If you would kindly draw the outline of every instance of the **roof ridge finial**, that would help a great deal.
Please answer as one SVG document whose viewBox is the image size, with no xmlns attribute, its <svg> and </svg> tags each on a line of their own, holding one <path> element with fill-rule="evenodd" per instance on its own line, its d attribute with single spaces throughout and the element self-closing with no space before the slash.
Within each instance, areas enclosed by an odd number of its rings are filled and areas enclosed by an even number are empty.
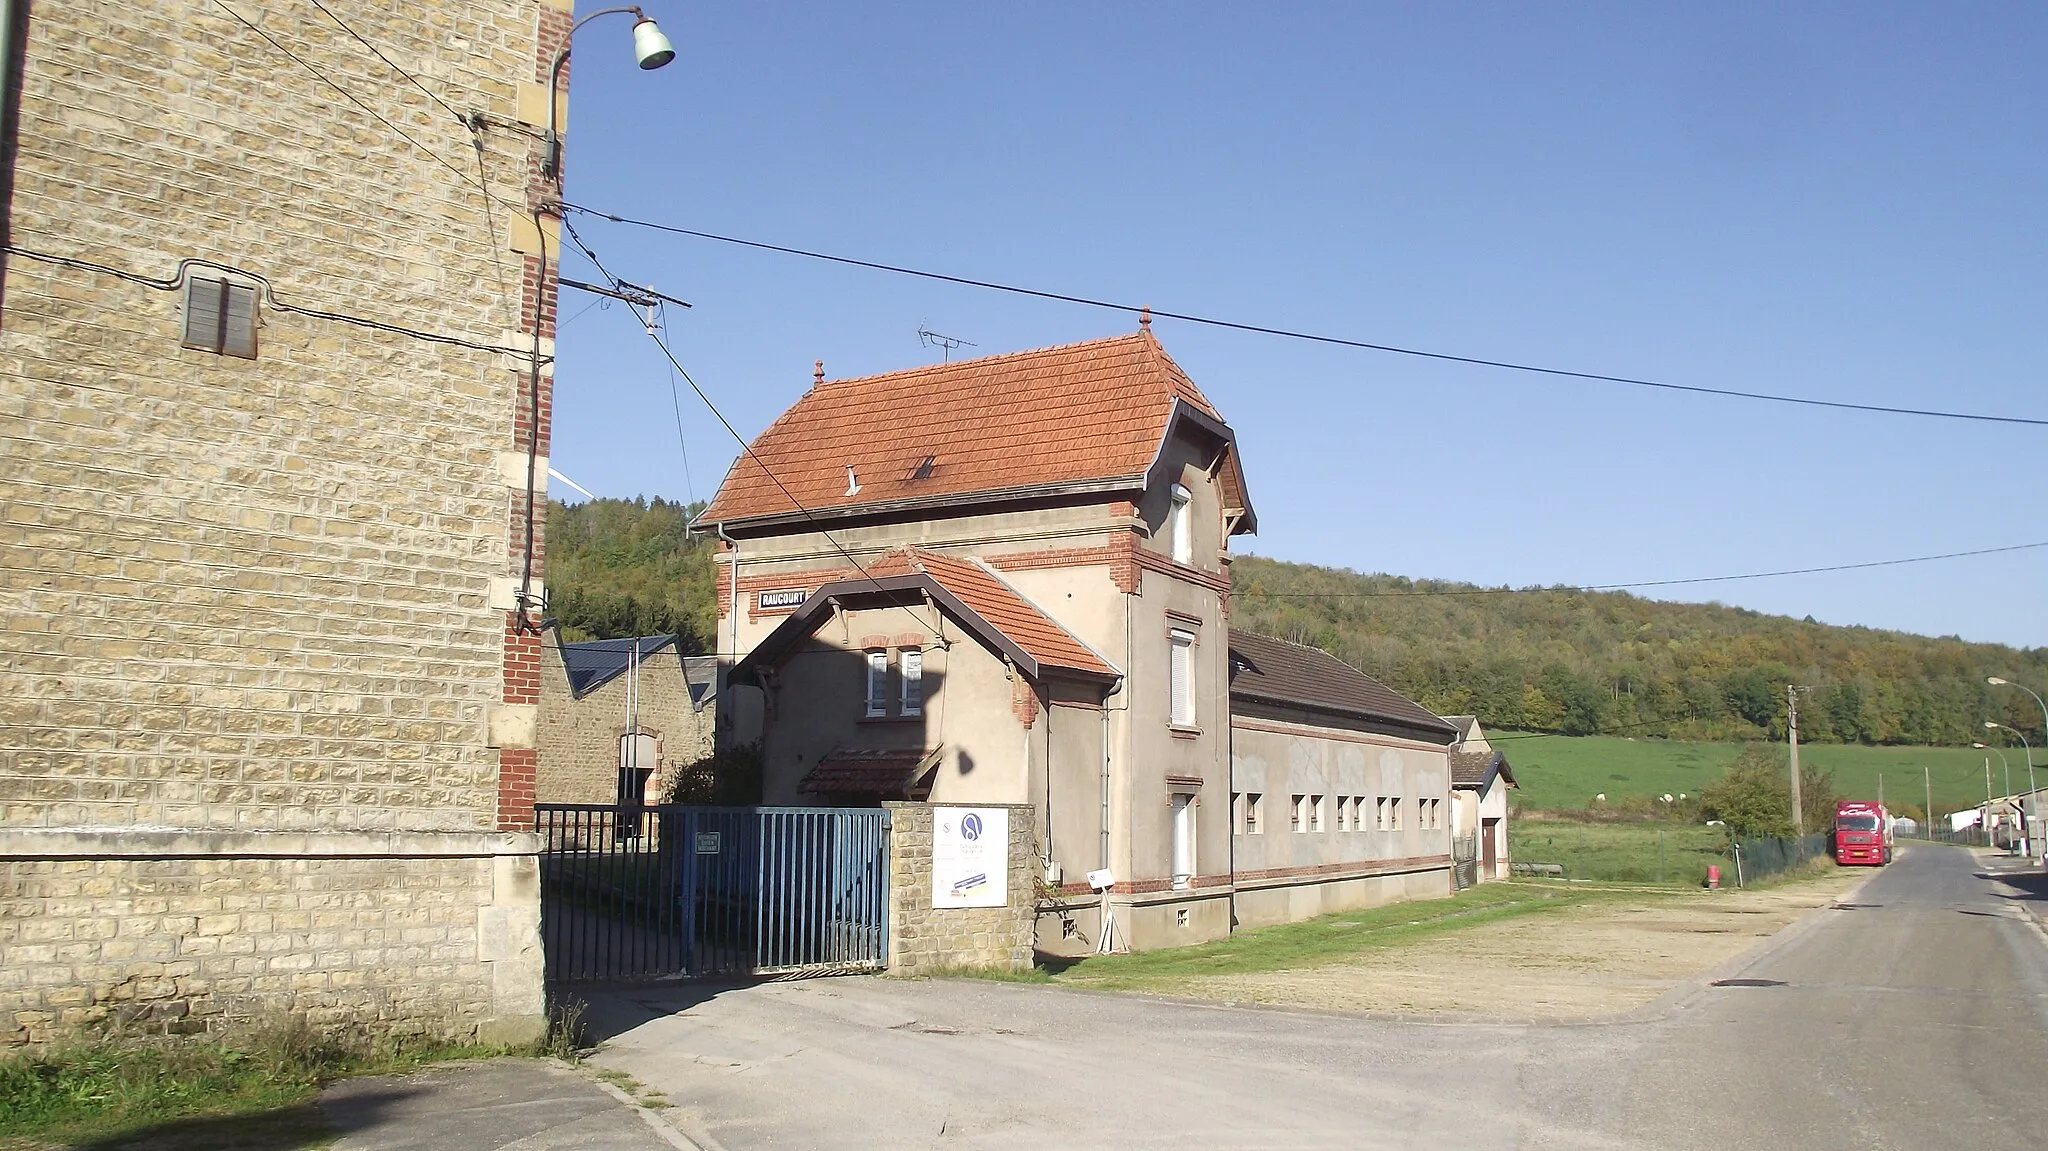
<svg viewBox="0 0 2048 1151">
<path fill-rule="evenodd" d="M 814 361 L 813 387 L 821 386 L 824 381 L 824 371 L 822 358 Z"/>
<path fill-rule="evenodd" d="M 1139 321 L 1140 331 L 1149 333 L 1151 326 L 1151 314 L 1149 306 L 1141 306 Z"/>
</svg>

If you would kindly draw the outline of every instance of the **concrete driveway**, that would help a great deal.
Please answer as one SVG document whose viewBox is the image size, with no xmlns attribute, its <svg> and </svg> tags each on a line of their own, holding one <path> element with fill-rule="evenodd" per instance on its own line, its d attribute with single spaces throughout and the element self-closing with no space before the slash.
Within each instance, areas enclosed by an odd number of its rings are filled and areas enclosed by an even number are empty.
<svg viewBox="0 0 2048 1151">
<path fill-rule="evenodd" d="M 1753 984 L 1702 988 L 1628 1022 L 1549 1026 L 1393 1020 L 1166 1001 L 1027 985 L 858 978 L 618 992 L 592 997 L 591 1022 L 611 1038 L 596 1060 L 669 1095 L 677 1124 L 708 1148 L 1331 1148 L 1658 1147 L 1724 1150 L 1777 1144 L 1858 1149 L 1998 1145 L 2048 1125 L 2040 1077 L 2048 1059 L 2048 949 L 2021 907 L 2048 894 L 2044 881 L 2003 882 L 1969 851 L 1912 848 L 1857 896 L 1765 944 L 1738 973 Z"/>
</svg>

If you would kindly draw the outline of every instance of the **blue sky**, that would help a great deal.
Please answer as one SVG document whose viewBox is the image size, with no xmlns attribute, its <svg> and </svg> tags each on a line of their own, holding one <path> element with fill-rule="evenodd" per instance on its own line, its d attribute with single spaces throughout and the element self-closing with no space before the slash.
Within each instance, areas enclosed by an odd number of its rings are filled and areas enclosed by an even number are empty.
<svg viewBox="0 0 2048 1151">
<path fill-rule="evenodd" d="M 659 73 L 633 69 L 624 18 L 597 21 L 578 34 L 567 148 L 570 201 L 707 231 L 1177 311 L 1455 353 L 1697 384 L 1864 402 L 2048 417 L 2048 137 L 2048 7 L 1918 5 L 689 5 L 651 1 L 680 56 Z M 1244 550 L 1291 560 L 1493 584 L 1614 583 L 1855 562 L 2048 540 L 2038 475 L 2048 429 L 1815 410 L 1506 373 L 1161 322 L 1154 331 L 1237 429 L 1263 531 Z M 852 269 L 571 217 L 611 272 L 693 302 L 667 329 L 679 357 L 742 434 L 753 435 L 807 388 L 814 358 L 835 378 L 931 363 L 919 326 L 974 342 L 960 354 L 993 354 L 1133 330 L 1127 315 Z M 553 464 L 596 494 L 709 498 L 738 445 L 686 389 L 679 446 L 667 364 L 626 309 L 564 292 Z M 1661 591 L 1825 620 L 2035 646 L 2048 644 L 2044 549 L 1939 563 Z M 564 273 L 596 276 L 573 252 Z"/>
</svg>

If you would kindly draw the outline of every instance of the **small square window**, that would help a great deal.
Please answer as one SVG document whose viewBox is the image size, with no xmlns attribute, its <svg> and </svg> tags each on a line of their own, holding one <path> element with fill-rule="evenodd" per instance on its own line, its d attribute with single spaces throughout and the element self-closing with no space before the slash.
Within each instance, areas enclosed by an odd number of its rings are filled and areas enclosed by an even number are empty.
<svg viewBox="0 0 2048 1151">
<path fill-rule="evenodd" d="M 1324 812 L 1325 797 L 1321 795 L 1310 795 L 1308 811 L 1309 817 L 1309 831 L 1314 832 L 1320 832 L 1324 830 Z"/>
<path fill-rule="evenodd" d="M 1375 829 L 1381 831 L 1390 830 L 1390 814 L 1389 801 L 1387 797 L 1376 797 Z"/>
<path fill-rule="evenodd" d="M 1245 800 L 1243 825 L 1246 834 L 1260 834 L 1262 830 L 1262 793 L 1246 793 Z"/>
<path fill-rule="evenodd" d="M 1291 830 L 1298 833 L 1304 831 L 1307 823 L 1307 796 L 1302 794 L 1293 794 L 1291 805 Z"/>
<path fill-rule="evenodd" d="M 1402 829 L 1402 822 L 1401 799 L 1397 797 L 1389 799 L 1389 830 L 1398 831 Z"/>
<path fill-rule="evenodd" d="M 207 279 L 193 278 L 186 281 L 186 301 L 182 346 L 253 360 L 257 354 L 257 299 L 255 287 L 219 278 Z"/>
</svg>

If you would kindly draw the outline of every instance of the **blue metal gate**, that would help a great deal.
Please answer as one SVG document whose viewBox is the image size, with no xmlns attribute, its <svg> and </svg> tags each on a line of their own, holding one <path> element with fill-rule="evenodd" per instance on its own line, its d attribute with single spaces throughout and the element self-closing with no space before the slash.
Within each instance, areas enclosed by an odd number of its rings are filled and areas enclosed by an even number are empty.
<svg viewBox="0 0 2048 1151">
<path fill-rule="evenodd" d="M 873 809 L 660 807 L 536 804 L 537 830 L 541 836 L 542 930 L 548 977 L 555 981 L 668 978 L 803 971 L 855 971 L 881 968 L 886 955 L 887 813 Z"/>
</svg>

